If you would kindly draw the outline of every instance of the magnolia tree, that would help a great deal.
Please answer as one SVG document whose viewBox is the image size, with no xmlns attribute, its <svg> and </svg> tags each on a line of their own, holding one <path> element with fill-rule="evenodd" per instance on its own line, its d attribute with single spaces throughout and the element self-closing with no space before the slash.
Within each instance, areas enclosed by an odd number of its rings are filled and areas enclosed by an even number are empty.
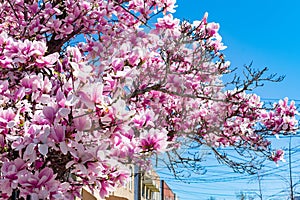
<svg viewBox="0 0 300 200">
<path fill-rule="evenodd" d="M 72 199 L 80 197 L 82 186 L 88 187 L 103 197 L 127 179 L 129 173 L 124 166 L 128 163 L 134 163 L 144 168 L 148 167 L 152 156 L 167 151 L 176 152 L 184 142 L 211 147 L 218 156 L 218 147 L 241 147 L 253 151 L 263 152 L 275 161 L 281 160 L 283 154 L 280 150 L 272 155 L 266 135 L 282 134 L 295 130 L 297 121 L 295 119 L 296 109 L 292 101 L 290 105 L 286 99 L 274 104 L 273 109 L 265 109 L 258 95 L 245 93 L 263 79 L 261 71 L 249 70 L 248 77 L 242 82 L 237 82 L 235 90 L 227 91 L 221 80 L 223 74 L 230 73 L 229 62 L 224 60 L 221 50 L 225 49 L 218 32 L 219 24 L 207 22 L 207 14 L 200 20 L 192 23 L 175 19 L 171 13 L 175 12 L 175 0 L 1 0 L 0 7 L 0 193 L 1 199 Z M 152 24 L 147 22 L 155 16 L 157 20 Z M 182 162 L 186 161 L 177 154 Z"/>
</svg>

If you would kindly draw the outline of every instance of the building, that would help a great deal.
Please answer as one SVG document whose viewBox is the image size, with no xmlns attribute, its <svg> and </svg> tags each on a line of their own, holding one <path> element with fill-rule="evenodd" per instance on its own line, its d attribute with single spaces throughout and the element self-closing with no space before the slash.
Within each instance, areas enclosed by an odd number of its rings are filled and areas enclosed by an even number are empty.
<svg viewBox="0 0 300 200">
<path fill-rule="evenodd" d="M 109 196 L 104 199 L 107 200 L 179 200 L 164 180 L 160 181 L 159 175 L 153 170 L 147 171 L 148 172 L 142 171 L 136 166 L 130 164 L 129 169 L 131 174 L 127 184 L 118 188 L 116 191 L 112 192 Z M 85 200 L 102 200 L 97 193 L 92 194 L 87 187 L 82 190 L 82 199 Z"/>
<path fill-rule="evenodd" d="M 135 200 L 160 200 L 160 178 L 157 173 L 153 170 L 146 172 L 141 172 L 139 177 L 140 177 L 138 181 L 140 182 L 140 187 L 137 187 L 137 189 L 136 193 L 140 193 Z"/>
<path fill-rule="evenodd" d="M 164 180 L 161 180 L 161 200 L 177 200 L 176 195 L 172 190 L 167 184 Z"/>
</svg>

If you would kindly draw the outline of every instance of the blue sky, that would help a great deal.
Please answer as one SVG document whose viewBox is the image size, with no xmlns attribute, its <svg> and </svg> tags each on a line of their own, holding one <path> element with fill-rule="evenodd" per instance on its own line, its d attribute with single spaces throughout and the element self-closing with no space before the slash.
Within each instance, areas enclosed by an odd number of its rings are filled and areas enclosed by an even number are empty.
<svg viewBox="0 0 300 200">
<path fill-rule="evenodd" d="M 293 99 L 299 99 L 300 94 L 297 90 L 297 86 L 300 85 L 300 78 L 297 77 L 300 72 L 300 49 L 300 22 L 300 1 L 296 0 L 281 1 L 277 0 L 253 0 L 249 1 L 235 0 L 177 0 L 178 7 L 175 16 L 181 19 L 187 19 L 192 20 L 201 19 L 205 12 L 209 13 L 208 21 L 220 23 L 220 33 L 226 46 L 229 46 L 225 52 L 226 58 L 231 61 L 233 67 L 240 67 L 253 61 L 253 66 L 256 68 L 268 67 L 270 73 L 276 73 L 287 76 L 282 83 L 267 83 L 265 87 L 256 91 L 263 97 L 272 98 L 282 98 L 287 96 Z"/>
<path fill-rule="evenodd" d="M 178 8 L 175 17 L 192 21 L 201 19 L 205 12 L 209 13 L 208 21 L 220 23 L 220 33 L 227 48 L 224 52 L 227 60 L 231 61 L 233 67 L 240 67 L 253 61 L 253 67 L 258 68 L 269 67 L 269 73 L 276 73 L 286 76 L 283 82 L 277 83 L 265 83 L 264 87 L 254 90 L 264 99 L 277 99 L 287 97 L 295 100 L 300 104 L 300 92 L 297 90 L 300 85 L 300 18 L 300 1 L 296 0 L 288 0 L 284 1 L 274 0 L 253 0 L 249 1 L 237 0 L 177 0 Z M 196 183 L 186 184 L 176 181 L 163 169 L 158 169 L 171 187 L 179 196 L 181 200 L 204 200 L 214 196 L 217 200 L 227 200 L 236 199 L 235 194 L 241 191 L 254 195 L 258 199 L 258 185 L 257 176 L 251 176 L 243 174 L 235 174 L 229 168 L 217 164 L 214 157 L 208 157 L 204 165 L 208 167 L 208 173 L 202 176 L 195 176 L 191 178 L 191 181 Z M 287 199 L 288 191 L 288 185 L 286 180 L 288 177 L 288 167 L 287 163 L 281 163 L 278 167 L 273 163 L 266 163 L 266 167 L 261 171 L 261 182 L 263 191 L 264 199 Z M 294 182 L 300 180 L 299 172 L 300 170 L 300 158 L 298 145 L 299 141 L 299 137 L 293 137 L 292 147 L 293 147 L 292 158 Z M 275 146 L 283 148 L 288 148 L 288 139 L 282 138 L 279 140 L 274 140 Z"/>
</svg>

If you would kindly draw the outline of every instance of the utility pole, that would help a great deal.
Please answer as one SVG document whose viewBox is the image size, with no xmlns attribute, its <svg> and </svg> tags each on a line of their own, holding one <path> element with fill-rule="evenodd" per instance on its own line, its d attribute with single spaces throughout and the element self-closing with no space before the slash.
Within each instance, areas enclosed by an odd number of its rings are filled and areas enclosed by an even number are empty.
<svg viewBox="0 0 300 200">
<path fill-rule="evenodd" d="M 134 166 L 134 184 L 133 188 L 134 192 L 134 200 L 141 200 L 141 192 L 142 188 L 141 181 L 141 172 L 140 167 L 139 167 L 135 165 Z"/>
<path fill-rule="evenodd" d="M 259 196 L 260 200 L 263 200 L 262 190 L 261 183 L 260 170 L 258 170 L 258 176 L 259 190 Z"/>
<path fill-rule="evenodd" d="M 164 194 L 165 196 L 164 191 L 164 180 L 161 180 L 161 200 L 164 200 Z"/>
<path fill-rule="evenodd" d="M 290 200 L 295 200 L 294 197 L 293 187 L 292 172 L 292 168 L 291 164 L 292 166 L 291 157 L 291 141 L 292 137 L 290 134 L 289 143 L 289 171 L 290 187 Z"/>
</svg>

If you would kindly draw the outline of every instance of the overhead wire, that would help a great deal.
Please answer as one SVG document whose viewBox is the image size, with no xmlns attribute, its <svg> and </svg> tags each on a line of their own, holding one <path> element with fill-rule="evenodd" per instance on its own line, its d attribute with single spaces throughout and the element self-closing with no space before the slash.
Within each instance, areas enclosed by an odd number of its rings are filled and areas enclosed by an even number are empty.
<svg viewBox="0 0 300 200">
<path fill-rule="evenodd" d="M 229 167 L 226 167 L 216 162 L 210 157 L 207 162 L 201 163 L 204 168 L 208 169 L 206 174 L 196 176 L 188 177 L 182 180 L 189 181 L 189 184 L 187 184 L 175 179 L 170 172 L 165 172 L 167 168 L 162 166 L 158 167 L 160 176 L 167 180 L 171 188 L 175 190 L 181 198 L 181 200 L 188 199 L 195 199 L 199 200 L 198 196 L 203 195 L 207 197 L 200 199 L 208 199 L 209 196 L 222 199 L 234 199 L 239 191 L 247 193 L 257 193 L 258 195 L 259 190 L 257 186 L 257 175 L 253 175 L 239 174 L 231 171 Z M 271 162 L 264 163 L 260 172 L 260 174 L 263 190 L 264 188 L 263 195 L 266 199 L 273 199 L 287 197 L 288 194 L 287 189 L 287 184 L 284 179 L 289 178 L 286 171 L 290 161 L 293 168 L 293 174 L 292 178 L 299 182 L 300 180 L 299 174 L 300 170 L 300 161 L 297 157 L 300 151 L 300 144 L 295 144 L 291 149 L 292 159 L 291 161 L 287 160 L 285 163 L 281 162 L 278 166 Z M 290 137 L 292 137 L 296 142 L 300 137 L 299 131 Z M 281 99 L 269 98 L 261 98 L 262 101 L 278 101 Z M 228 148 L 221 150 L 230 154 L 236 150 Z M 283 142 L 291 136 L 287 136 L 281 135 L 280 138 L 282 143 Z M 297 107 L 300 107 L 300 99 L 294 99 Z M 281 145 L 286 152 L 288 149 L 286 144 L 283 143 Z M 243 159 L 238 157 L 233 153 L 232 157 L 238 159 Z M 207 149 L 203 150 L 197 150 L 199 151 L 207 151 Z"/>
</svg>

